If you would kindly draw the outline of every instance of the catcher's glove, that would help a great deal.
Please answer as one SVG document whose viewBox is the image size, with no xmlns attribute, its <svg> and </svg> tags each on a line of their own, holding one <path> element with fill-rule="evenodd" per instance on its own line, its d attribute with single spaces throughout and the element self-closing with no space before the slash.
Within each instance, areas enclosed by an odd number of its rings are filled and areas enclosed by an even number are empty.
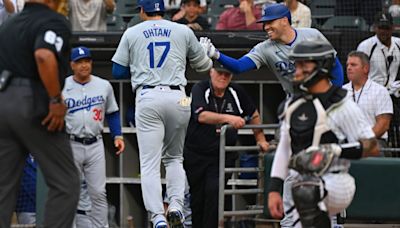
<svg viewBox="0 0 400 228">
<path fill-rule="evenodd" d="M 342 150 L 338 144 L 331 143 L 333 144 L 322 144 L 318 146 L 312 146 L 306 149 L 301 151 L 293 156 L 291 158 L 289 162 L 289 168 L 295 169 L 297 171 L 302 174 L 313 174 L 318 176 L 322 176 L 330 166 L 335 156 L 339 157 Z"/>
</svg>

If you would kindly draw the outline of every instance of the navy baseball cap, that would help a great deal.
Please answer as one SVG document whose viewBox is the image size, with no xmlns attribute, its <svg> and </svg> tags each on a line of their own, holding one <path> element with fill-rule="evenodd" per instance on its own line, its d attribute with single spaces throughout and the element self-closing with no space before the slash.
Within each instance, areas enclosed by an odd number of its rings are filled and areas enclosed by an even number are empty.
<svg viewBox="0 0 400 228">
<path fill-rule="evenodd" d="M 91 59 L 91 54 L 89 48 L 82 46 L 78 46 L 80 47 L 73 48 L 71 54 L 71 61 L 73 61 L 74 62 L 84 58 L 88 58 Z"/>
<path fill-rule="evenodd" d="M 286 5 L 279 3 L 273 3 L 275 4 L 270 4 L 264 7 L 263 6 L 262 17 L 256 22 L 259 23 L 263 23 L 269 21 L 271 21 L 285 17 L 287 17 L 290 24 L 291 24 L 291 15 L 290 11 Z"/>
<path fill-rule="evenodd" d="M 164 12 L 165 10 L 164 4 L 164 0 L 138 0 L 138 7 L 136 8 L 139 12 L 141 7 L 142 9 L 143 7 L 144 12 Z"/>
<path fill-rule="evenodd" d="M 233 74 L 232 72 L 217 61 L 214 61 L 213 68 L 220 73 L 226 73 Z"/>
</svg>

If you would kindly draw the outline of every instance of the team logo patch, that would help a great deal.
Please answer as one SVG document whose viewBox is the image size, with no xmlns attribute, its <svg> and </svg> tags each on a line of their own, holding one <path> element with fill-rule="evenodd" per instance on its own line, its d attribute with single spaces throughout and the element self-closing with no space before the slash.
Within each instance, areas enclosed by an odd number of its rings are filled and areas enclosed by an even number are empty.
<svg viewBox="0 0 400 228">
<path fill-rule="evenodd" d="M 191 102 L 191 98 L 189 97 L 185 97 L 183 98 L 178 102 L 181 106 L 186 107 L 186 106 L 190 106 Z"/>
<path fill-rule="evenodd" d="M 278 73 L 280 73 L 281 76 L 287 76 L 295 72 L 295 67 L 294 63 L 293 63 L 289 61 L 279 61 L 275 63 L 275 67 Z"/>
<path fill-rule="evenodd" d="M 232 104 L 233 103 L 227 103 L 227 107 L 225 111 L 228 113 L 233 113 L 234 111 Z"/>
<path fill-rule="evenodd" d="M 308 119 L 308 118 L 305 113 L 302 113 L 302 115 L 298 116 L 298 119 L 301 121 L 307 121 Z"/>
</svg>

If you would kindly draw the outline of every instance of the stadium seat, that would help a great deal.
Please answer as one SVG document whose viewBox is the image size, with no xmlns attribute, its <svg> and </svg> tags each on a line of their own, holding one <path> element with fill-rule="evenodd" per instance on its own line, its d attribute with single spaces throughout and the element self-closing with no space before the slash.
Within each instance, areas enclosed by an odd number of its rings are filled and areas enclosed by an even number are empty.
<svg viewBox="0 0 400 228">
<path fill-rule="evenodd" d="M 208 8 L 208 15 L 219 15 L 224 11 L 229 8 L 237 6 L 239 3 L 239 1 L 237 0 L 213 0 L 211 4 Z"/>
<path fill-rule="evenodd" d="M 117 0 L 116 3 L 116 13 L 119 14 L 130 14 L 137 13 L 135 10 L 137 5 L 135 0 Z"/>
<path fill-rule="evenodd" d="M 311 14 L 312 18 L 317 18 L 315 19 L 324 18 L 328 18 L 334 16 L 335 8 L 336 4 L 336 0 L 312 0 L 310 6 Z"/>
<path fill-rule="evenodd" d="M 119 14 L 112 14 L 107 17 L 107 31 L 120 31 L 124 30 L 126 26 L 121 17 Z"/>
<path fill-rule="evenodd" d="M 356 16 L 335 16 L 330 18 L 322 25 L 321 29 L 324 30 L 332 30 L 336 29 L 343 30 L 351 30 L 368 31 L 369 27 L 367 23 L 364 18 Z"/>
</svg>

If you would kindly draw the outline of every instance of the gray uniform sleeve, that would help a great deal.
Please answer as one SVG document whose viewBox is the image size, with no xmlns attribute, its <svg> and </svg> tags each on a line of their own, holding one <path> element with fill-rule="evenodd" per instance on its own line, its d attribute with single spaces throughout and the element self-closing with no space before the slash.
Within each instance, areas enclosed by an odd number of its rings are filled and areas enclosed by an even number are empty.
<svg viewBox="0 0 400 228">
<path fill-rule="evenodd" d="M 127 37 L 127 32 L 125 32 L 121 38 L 121 39 L 118 46 L 116 51 L 113 57 L 112 56 L 112 61 L 126 67 L 129 66 L 130 61 L 129 56 L 129 43 Z"/>
<path fill-rule="evenodd" d="M 110 83 L 108 82 L 106 82 L 107 88 L 107 94 L 106 105 L 105 110 L 106 114 L 109 114 L 118 111 L 119 109 L 115 98 L 113 89 Z"/>
<path fill-rule="evenodd" d="M 189 59 L 189 62 L 192 68 L 199 72 L 203 72 L 209 70 L 212 66 L 212 60 L 208 57 L 197 39 L 192 30 L 188 28 L 187 31 L 188 31 L 187 35 L 188 39 L 188 51 L 187 55 Z"/>
<path fill-rule="evenodd" d="M 258 69 L 264 64 L 265 64 L 269 67 L 267 64 L 267 61 L 266 56 L 264 53 L 264 51 L 268 51 L 266 47 L 263 46 L 265 46 L 265 42 L 262 42 L 253 47 L 253 48 L 250 52 L 245 55 L 250 58 L 256 65 L 257 69 Z"/>
</svg>

